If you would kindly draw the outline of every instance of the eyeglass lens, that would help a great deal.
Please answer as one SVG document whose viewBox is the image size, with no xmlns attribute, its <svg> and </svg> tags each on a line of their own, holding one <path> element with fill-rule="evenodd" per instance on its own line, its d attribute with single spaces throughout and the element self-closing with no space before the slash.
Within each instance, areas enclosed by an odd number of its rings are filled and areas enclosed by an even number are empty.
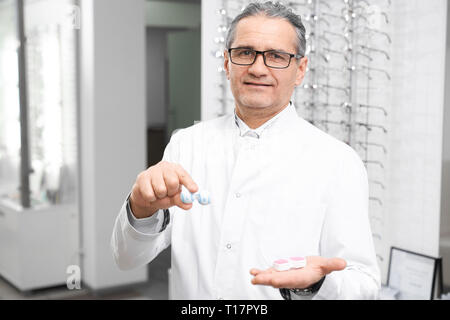
<svg viewBox="0 0 450 320">
<path fill-rule="evenodd" d="M 277 51 L 267 51 L 263 53 L 266 66 L 276 68 L 285 68 L 289 66 L 291 58 L 290 54 Z M 239 49 L 231 49 L 231 61 L 236 64 L 243 65 L 249 65 L 253 64 L 256 60 L 257 53 L 255 50 L 242 48 L 243 49 L 237 48 Z"/>
</svg>

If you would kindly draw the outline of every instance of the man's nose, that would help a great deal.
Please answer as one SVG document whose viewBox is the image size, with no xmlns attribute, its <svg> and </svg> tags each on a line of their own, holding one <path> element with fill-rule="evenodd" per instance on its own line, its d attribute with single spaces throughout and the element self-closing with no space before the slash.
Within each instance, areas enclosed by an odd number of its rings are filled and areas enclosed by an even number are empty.
<svg viewBox="0 0 450 320">
<path fill-rule="evenodd" d="M 255 62 L 249 67 L 248 72 L 256 76 L 261 76 L 266 74 L 269 72 L 268 68 L 265 64 L 264 62 L 264 58 L 262 54 L 257 54 Z"/>
</svg>

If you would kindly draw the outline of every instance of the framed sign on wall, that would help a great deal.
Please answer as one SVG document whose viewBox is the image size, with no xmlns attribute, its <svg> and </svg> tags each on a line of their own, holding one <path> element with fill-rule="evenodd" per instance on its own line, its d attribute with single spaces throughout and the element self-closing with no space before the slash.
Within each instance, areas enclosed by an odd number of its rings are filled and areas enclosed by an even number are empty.
<svg viewBox="0 0 450 320">
<path fill-rule="evenodd" d="M 421 254 L 395 247 L 391 247 L 390 258 L 387 282 L 388 287 L 395 289 L 399 291 L 398 300 L 431 300 L 441 295 L 443 287 L 442 264 L 442 259 Z"/>
</svg>

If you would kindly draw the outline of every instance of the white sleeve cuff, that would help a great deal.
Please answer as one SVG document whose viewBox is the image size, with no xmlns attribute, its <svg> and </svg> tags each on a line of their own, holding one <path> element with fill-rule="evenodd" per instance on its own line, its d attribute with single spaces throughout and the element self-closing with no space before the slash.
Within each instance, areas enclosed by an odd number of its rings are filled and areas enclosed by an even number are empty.
<svg viewBox="0 0 450 320">
<path fill-rule="evenodd" d="M 132 228 L 141 233 L 151 235 L 156 234 L 162 231 L 164 222 L 164 211 L 159 209 L 156 213 L 149 217 L 140 219 L 136 218 L 132 212 L 129 202 L 129 198 L 128 197 L 126 205 L 128 221 Z"/>
<path fill-rule="evenodd" d="M 375 300 L 379 299 L 379 292 L 380 288 L 379 279 L 374 276 L 366 270 L 363 269 L 356 266 L 347 266 L 345 270 L 332 272 L 328 274 L 325 280 L 314 299 L 321 300 L 325 299 L 328 300 Z"/>
</svg>

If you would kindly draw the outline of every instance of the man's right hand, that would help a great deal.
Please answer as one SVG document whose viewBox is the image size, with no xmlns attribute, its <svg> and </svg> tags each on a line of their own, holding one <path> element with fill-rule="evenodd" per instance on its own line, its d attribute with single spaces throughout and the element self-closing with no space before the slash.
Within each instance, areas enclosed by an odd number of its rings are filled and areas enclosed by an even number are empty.
<svg viewBox="0 0 450 320">
<path fill-rule="evenodd" d="M 130 198 L 130 203 L 131 209 L 135 217 L 139 219 L 149 217 L 156 213 L 159 209 L 167 209 L 173 206 L 177 206 L 185 210 L 190 210 L 193 204 L 184 204 L 181 200 L 180 195 L 183 185 L 192 193 L 198 192 L 198 187 L 189 174 L 178 164 L 162 161 L 157 164 L 140 173 L 137 178 L 132 190 Z"/>
</svg>

